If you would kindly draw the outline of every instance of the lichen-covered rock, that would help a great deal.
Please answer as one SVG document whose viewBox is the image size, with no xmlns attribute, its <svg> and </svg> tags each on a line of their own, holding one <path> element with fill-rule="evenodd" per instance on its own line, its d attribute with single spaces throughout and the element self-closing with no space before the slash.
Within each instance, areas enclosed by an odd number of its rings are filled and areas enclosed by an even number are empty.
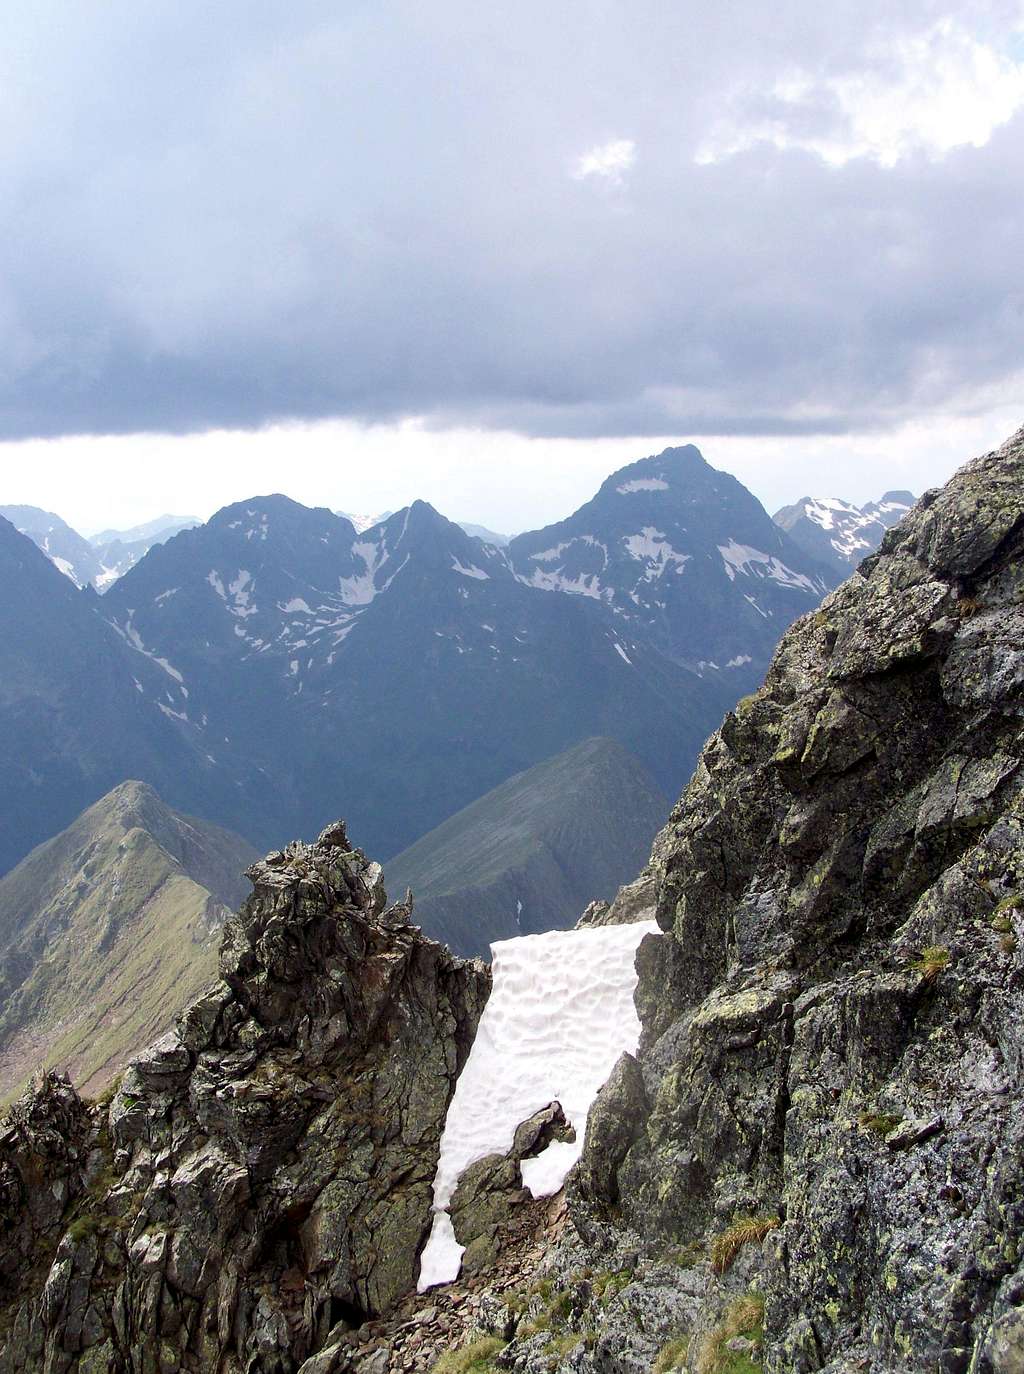
<svg viewBox="0 0 1024 1374">
<path fill-rule="evenodd" d="M 481 963 L 459 960 L 410 925 L 408 904 L 386 909 L 380 868 L 351 847 L 339 822 L 310 847 L 296 843 L 253 866 L 253 894 L 225 930 L 218 983 L 183 1012 L 178 1025 L 130 1064 L 108 1108 L 86 1108 L 67 1083 L 49 1076 L 0 1128 L 0 1371 L 103 1371 L 146 1374 L 217 1369 L 229 1374 L 291 1374 L 302 1366 L 321 1371 L 350 1368 L 343 1333 L 385 1310 L 414 1286 L 418 1254 L 429 1230 L 432 1187 L 444 1117 L 489 989 L 489 973 Z"/>
<path fill-rule="evenodd" d="M 750 1280 L 765 1295 L 764 1360 L 767 1371 L 862 1369 L 984 1374 L 1021 1366 L 1024 1295 L 1024 701 L 1024 437 L 1023 430 L 1003 448 L 968 465 L 942 491 L 927 495 L 854 576 L 786 634 L 762 689 L 739 705 L 705 747 L 694 778 L 655 846 L 659 922 L 672 939 L 641 955 L 638 1002 L 644 1026 L 637 1077 L 622 1072 L 602 1096 L 597 1131 L 584 1156 L 572 1204 L 582 1231 L 614 1203 L 646 1244 L 705 1244 L 741 1217 L 765 1219 Z"/>
</svg>

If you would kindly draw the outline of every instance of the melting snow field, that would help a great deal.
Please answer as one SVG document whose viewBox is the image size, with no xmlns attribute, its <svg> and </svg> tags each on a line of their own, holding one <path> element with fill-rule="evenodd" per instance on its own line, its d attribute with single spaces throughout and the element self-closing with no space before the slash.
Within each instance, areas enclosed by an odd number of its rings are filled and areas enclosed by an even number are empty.
<svg viewBox="0 0 1024 1374">
<path fill-rule="evenodd" d="M 641 1030 L 633 1002 L 637 978 L 634 965 L 635 949 L 646 934 L 658 932 L 657 923 L 649 922 L 525 936 L 492 944 L 494 986 L 446 1118 L 434 1188 L 434 1227 L 421 1259 L 419 1291 L 457 1279 L 462 1257 L 447 1211 L 459 1177 L 468 1165 L 490 1153 L 508 1153 L 518 1125 L 555 1099 L 578 1132 L 575 1143 L 556 1142 L 522 1166 L 523 1181 L 536 1198 L 556 1193 L 582 1153 L 587 1111 L 623 1051 L 635 1052 Z"/>
</svg>

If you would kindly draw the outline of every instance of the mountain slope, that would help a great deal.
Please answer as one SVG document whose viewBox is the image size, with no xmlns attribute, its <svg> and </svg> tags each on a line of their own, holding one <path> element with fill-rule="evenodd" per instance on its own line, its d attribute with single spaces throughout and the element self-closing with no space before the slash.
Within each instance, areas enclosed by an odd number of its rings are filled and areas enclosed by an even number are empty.
<svg viewBox="0 0 1024 1374">
<path fill-rule="evenodd" d="M 144 777 L 175 804 L 202 796 L 215 814 L 223 810 L 234 784 L 217 771 L 184 719 L 187 696 L 173 664 L 146 655 L 103 619 L 95 592 L 78 590 L 29 539 L 0 518 L 0 581 L 5 593 L 0 605 L 0 767 L 4 820 L 0 833 L 0 874 L 71 822 L 84 808 L 128 777 Z"/>
<path fill-rule="evenodd" d="M 102 571 L 101 560 L 94 547 L 57 515 L 32 506 L 17 505 L 13 506 L 0 506 L 0 516 L 33 541 L 58 569 L 80 588 L 93 584 Z"/>
<path fill-rule="evenodd" d="M 898 523 L 913 506 L 916 498 L 908 491 L 889 491 L 877 502 L 871 502 L 861 508 L 838 499 L 805 497 L 795 504 L 779 509 L 772 518 L 805 553 L 833 567 L 845 577 L 865 557 L 877 550 L 886 531 Z"/>
<path fill-rule="evenodd" d="M 759 679 L 782 631 L 795 617 L 812 608 L 837 579 L 831 569 L 802 553 L 772 521 L 757 501 L 736 479 L 711 467 L 691 444 L 637 461 L 608 477 L 595 497 L 563 522 L 512 539 L 507 552 L 518 574 L 539 589 L 590 599 L 612 610 L 618 623 L 671 660 L 696 672 L 750 684 Z"/>
<path fill-rule="evenodd" d="M 102 547 L 117 540 L 129 546 L 145 543 L 149 546 L 163 542 L 184 529 L 192 528 L 202 523 L 197 517 L 184 517 L 164 514 L 150 521 L 125 529 L 107 529 L 89 536 L 89 542 L 95 547 Z"/>
<path fill-rule="evenodd" d="M 668 804 L 644 769 L 613 740 L 591 739 L 514 777 L 453 816 L 386 865 L 386 880 L 392 891 L 414 890 L 416 920 L 431 937 L 445 941 L 458 953 L 488 956 L 491 941 L 570 926 L 593 898 L 610 897 L 644 863 L 652 838 L 667 814 Z"/>
<path fill-rule="evenodd" d="M 165 516 L 126 531 L 107 530 L 86 540 L 57 515 L 31 506 L 0 506 L 0 515 L 33 541 L 62 572 L 81 588 L 91 585 L 100 592 L 104 591 L 147 553 L 150 548 L 199 523 L 193 518 Z"/>
<path fill-rule="evenodd" d="M 102 593 L 146 555 L 150 549 L 169 540 L 182 531 L 196 526 L 202 522 L 190 517 L 165 516 L 123 532 L 108 530 L 91 538 L 90 543 L 96 551 L 101 570 L 93 579 L 93 585 Z"/>
<path fill-rule="evenodd" d="M 170 810 L 147 785 L 130 782 L 117 787 L 54 839 L 42 845 L 0 881 L 0 1100 L 11 1097 L 37 1069 L 58 1066 L 89 1092 L 101 1087 L 127 1059 L 170 1025 L 179 1008 L 215 976 L 220 927 L 245 894 L 244 871 L 258 858 L 255 850 L 237 835 Z"/>
<path fill-rule="evenodd" d="M 1024 438 L 1023 429 L 1001 449 L 967 464 L 942 491 L 929 493 L 841 588 L 784 636 L 763 687 L 710 738 L 693 779 L 654 848 L 662 937 L 641 946 L 637 1001 L 644 1029 L 638 1060 L 623 1060 L 593 1113 L 574 1208 L 580 1228 L 625 1225 L 621 1243 L 711 1251 L 718 1263 L 661 1301 L 682 1303 L 703 1364 L 737 1332 L 719 1324 L 730 1301 L 749 1289 L 763 1296 L 763 1309 L 747 1304 L 766 1370 L 967 1371 L 1013 1374 L 1024 1366 L 1024 1113 L 1024 1031 L 1021 1016 L 1024 922 Z M 603 1337 L 610 1348 L 639 1350 L 643 1337 L 620 1329 Z"/>
</svg>

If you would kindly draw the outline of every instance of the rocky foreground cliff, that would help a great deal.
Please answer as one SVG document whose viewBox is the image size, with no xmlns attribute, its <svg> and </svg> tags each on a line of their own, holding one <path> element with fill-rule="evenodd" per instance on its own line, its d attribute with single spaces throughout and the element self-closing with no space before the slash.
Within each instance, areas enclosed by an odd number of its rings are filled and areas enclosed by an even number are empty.
<svg viewBox="0 0 1024 1374">
<path fill-rule="evenodd" d="M 765 1370 L 1016 1371 L 1024 1370 L 1024 831 L 1024 441 L 1024 430 L 1001 449 L 968 465 L 940 492 L 929 494 L 848 582 L 786 634 L 762 689 L 744 701 L 708 742 L 693 780 L 655 846 L 659 922 L 670 938 L 642 946 L 639 1001 L 645 1032 L 638 1061 L 622 1061 L 593 1121 L 575 1204 L 580 1231 L 611 1244 L 616 1227 L 633 1231 L 645 1246 L 688 1246 L 694 1272 L 676 1287 L 676 1330 L 691 1363 L 716 1368 L 714 1321 L 747 1300 L 748 1351 L 761 1345 Z M 608 1356 L 573 1368 L 635 1368 Z"/>
<path fill-rule="evenodd" d="M 493 1210 L 511 1218 L 492 1273 L 394 1309 L 413 1288 L 441 1122 L 488 989 L 484 968 L 457 960 L 410 929 L 404 906 L 384 912 L 378 872 L 336 830 L 256 866 L 254 895 L 227 932 L 220 985 L 129 1071 L 107 1111 L 87 1108 L 57 1079 L 23 1102 L 0 1136 L 0 1371 L 224 1371 L 228 1374 L 331 1374 L 428 1368 L 441 1351 L 445 1373 L 798 1374 L 1019 1374 L 1024 1368 L 1024 508 L 1024 431 L 925 498 L 849 581 L 786 634 L 761 690 L 740 704 L 710 740 L 641 880 L 613 907 L 590 910 L 593 923 L 655 908 L 662 931 L 640 945 L 641 1048 L 620 1060 L 591 1113 L 584 1156 L 569 1186 L 569 1218 L 514 1260 L 526 1204 L 513 1189 Z"/>
<path fill-rule="evenodd" d="M 486 967 L 458 959 L 411 927 L 405 904 L 386 908 L 380 868 L 351 849 L 339 823 L 312 845 L 293 844 L 250 869 L 254 892 L 225 930 L 218 983 L 185 1011 L 176 1027 L 131 1064 L 108 1105 L 87 1107 L 66 1081 L 52 1075 L 18 1105 L 0 1129 L 0 1371 L 254 1371 L 289 1374 L 415 1286 L 417 1256 L 430 1225 L 431 1188 L 444 1117 L 490 986 Z"/>
</svg>

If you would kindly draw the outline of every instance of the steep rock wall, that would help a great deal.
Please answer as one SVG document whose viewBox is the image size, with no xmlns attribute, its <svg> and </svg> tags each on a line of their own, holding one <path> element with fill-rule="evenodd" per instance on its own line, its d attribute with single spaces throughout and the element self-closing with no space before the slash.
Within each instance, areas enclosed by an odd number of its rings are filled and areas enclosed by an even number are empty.
<svg viewBox="0 0 1024 1374">
<path fill-rule="evenodd" d="M 695 776 L 655 846 L 659 924 L 675 938 L 640 947 L 641 1077 L 625 1062 L 605 1091 L 574 1202 L 581 1231 L 612 1212 L 649 1241 L 702 1244 L 745 1215 L 771 1227 L 751 1280 L 765 1293 L 765 1370 L 1019 1371 L 1024 1365 L 1024 955 L 1024 429 L 1001 449 L 968 465 L 941 491 L 928 494 L 853 577 L 784 637 L 763 687 L 731 713 L 703 751 Z"/>
</svg>

